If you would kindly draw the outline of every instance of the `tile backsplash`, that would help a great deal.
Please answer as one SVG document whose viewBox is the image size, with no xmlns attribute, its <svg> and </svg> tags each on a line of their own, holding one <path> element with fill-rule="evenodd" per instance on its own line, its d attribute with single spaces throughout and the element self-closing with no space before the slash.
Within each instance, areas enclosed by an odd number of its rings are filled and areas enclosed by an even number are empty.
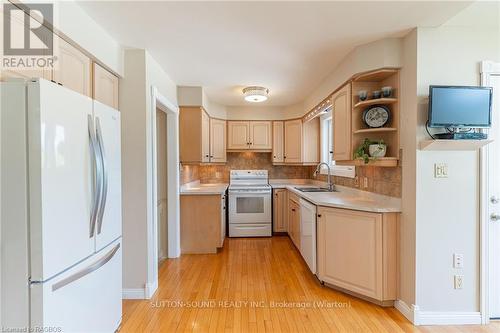
<svg viewBox="0 0 500 333">
<path fill-rule="evenodd" d="M 310 178 L 312 174 L 311 168 L 307 166 L 273 166 L 271 153 L 241 152 L 231 152 L 227 154 L 227 162 L 223 165 L 211 165 L 189 166 L 183 166 L 181 173 L 181 183 L 184 183 L 195 180 L 200 180 L 201 183 L 216 183 L 221 182 L 228 183 L 230 170 L 259 169 L 268 170 L 270 179 L 297 179 Z"/>
<path fill-rule="evenodd" d="M 180 175 L 180 183 L 184 184 L 189 182 L 198 180 L 202 183 L 229 183 L 229 170 L 236 169 L 263 169 L 268 170 L 270 179 L 309 179 L 313 178 L 314 166 L 273 166 L 271 153 L 239 152 L 231 152 L 227 154 L 227 163 L 223 165 L 182 165 Z M 382 194 L 395 197 L 401 197 L 401 167 L 390 168 L 366 166 L 356 167 L 356 178 L 334 177 L 334 181 L 336 184 L 360 189 L 366 191 Z M 326 181 L 326 175 L 320 175 L 316 179 Z M 365 183 L 364 178 L 366 178 L 366 187 L 364 187 Z"/>
<path fill-rule="evenodd" d="M 401 167 L 384 167 L 362 166 L 358 166 L 356 169 L 356 177 L 354 178 L 339 177 L 335 176 L 333 178 L 335 184 L 355 188 L 362 190 L 394 197 L 401 197 L 402 172 Z M 317 178 L 324 181 L 328 180 L 326 175 L 321 175 Z M 366 185 L 365 182 L 365 177 L 366 179 Z"/>
</svg>

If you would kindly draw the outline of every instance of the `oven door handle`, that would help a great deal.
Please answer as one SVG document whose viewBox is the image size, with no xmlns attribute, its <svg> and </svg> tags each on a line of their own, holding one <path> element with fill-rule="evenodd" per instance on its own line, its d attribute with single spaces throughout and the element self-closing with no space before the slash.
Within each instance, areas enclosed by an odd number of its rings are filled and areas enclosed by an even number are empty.
<svg viewBox="0 0 500 333">
<path fill-rule="evenodd" d="M 270 190 L 254 191 L 245 191 L 233 190 L 229 190 L 229 193 L 242 194 L 252 194 L 250 195 L 257 194 L 270 194 L 271 192 Z"/>
</svg>

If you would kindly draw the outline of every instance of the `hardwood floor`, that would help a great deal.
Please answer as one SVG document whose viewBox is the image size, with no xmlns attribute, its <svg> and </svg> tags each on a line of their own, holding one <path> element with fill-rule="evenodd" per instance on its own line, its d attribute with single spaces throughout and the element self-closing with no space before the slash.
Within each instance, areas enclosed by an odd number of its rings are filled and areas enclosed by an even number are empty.
<svg viewBox="0 0 500 333">
<path fill-rule="evenodd" d="M 177 259 L 168 259 L 162 263 L 159 272 L 159 288 L 152 300 L 127 300 L 123 302 L 123 318 L 120 332 L 245 332 L 249 331 L 266 332 L 429 332 L 500 332 L 500 323 L 494 323 L 488 326 L 424 327 L 415 327 L 393 308 L 383 308 L 322 286 L 311 273 L 287 236 L 260 239 L 226 239 L 224 250 L 215 255 L 184 255 Z"/>
</svg>

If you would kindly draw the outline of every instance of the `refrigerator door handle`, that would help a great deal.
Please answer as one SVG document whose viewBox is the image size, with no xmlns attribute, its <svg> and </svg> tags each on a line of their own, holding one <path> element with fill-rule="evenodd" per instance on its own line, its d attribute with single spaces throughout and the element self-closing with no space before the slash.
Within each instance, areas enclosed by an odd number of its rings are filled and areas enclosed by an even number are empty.
<svg viewBox="0 0 500 333">
<path fill-rule="evenodd" d="M 101 184 L 101 165 L 98 161 L 96 135 L 95 136 L 94 121 L 93 116 L 89 114 L 88 117 L 88 127 L 90 142 L 91 154 L 91 158 L 93 166 L 93 189 L 92 187 L 93 194 L 91 212 L 90 227 L 89 234 L 89 238 L 93 237 L 95 233 L 95 229 L 98 210 L 101 198 L 100 199 L 101 191 L 100 192 Z"/>
<path fill-rule="evenodd" d="M 120 243 L 119 243 L 109 251 L 106 255 L 90 265 L 63 279 L 52 285 L 52 291 L 55 291 L 83 277 L 95 271 L 110 261 L 116 253 L 120 247 Z"/>
<path fill-rule="evenodd" d="M 99 148 L 102 166 L 102 182 L 101 186 L 102 190 L 100 206 L 98 210 L 97 225 L 97 234 L 100 234 L 102 230 L 102 222 L 106 203 L 108 187 L 108 171 L 105 154 L 103 138 L 102 131 L 99 118 L 96 116 L 96 135 Z"/>
</svg>

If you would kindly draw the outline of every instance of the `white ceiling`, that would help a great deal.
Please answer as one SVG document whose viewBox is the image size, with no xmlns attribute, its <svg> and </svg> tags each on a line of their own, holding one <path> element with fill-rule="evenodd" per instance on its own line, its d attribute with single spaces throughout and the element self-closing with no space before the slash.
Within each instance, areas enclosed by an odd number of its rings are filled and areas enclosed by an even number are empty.
<svg viewBox="0 0 500 333">
<path fill-rule="evenodd" d="M 78 4 L 123 46 L 147 49 L 178 85 L 193 86 L 203 86 L 208 96 L 212 101 L 225 105 L 249 105 L 242 98 L 241 88 L 248 85 L 261 85 L 270 89 L 270 97 L 266 105 L 290 105 L 301 101 L 322 81 L 355 46 L 385 37 L 402 36 L 410 29 L 417 26 L 435 26 L 440 25 L 466 7 L 471 2 L 376 2 L 193 2 L 127 2 L 85 1 Z"/>
</svg>

